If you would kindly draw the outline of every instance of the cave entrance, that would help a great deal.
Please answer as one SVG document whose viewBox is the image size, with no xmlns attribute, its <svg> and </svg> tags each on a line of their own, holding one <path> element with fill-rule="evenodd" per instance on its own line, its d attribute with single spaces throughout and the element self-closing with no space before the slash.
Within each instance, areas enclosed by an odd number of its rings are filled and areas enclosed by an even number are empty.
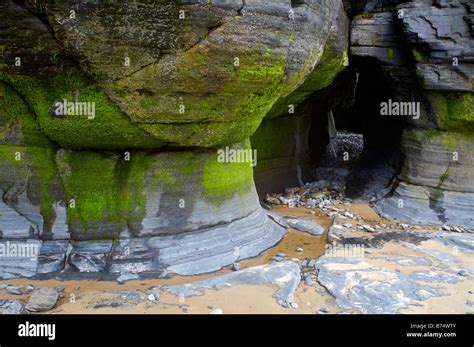
<svg viewBox="0 0 474 347">
<path fill-rule="evenodd" d="M 327 125 L 329 140 L 322 166 L 316 169 L 316 178 L 321 179 L 324 175 L 334 181 L 333 185 L 341 184 L 345 186 L 345 193 L 347 197 L 357 201 L 368 201 L 383 195 L 387 192 L 393 180 L 400 170 L 401 148 L 401 137 L 405 122 L 403 117 L 381 115 L 381 104 L 395 99 L 394 93 L 385 73 L 375 59 L 354 57 L 352 61 L 354 74 L 357 81 L 354 96 L 354 101 L 351 107 L 343 109 L 335 108 L 328 114 Z"/>
</svg>

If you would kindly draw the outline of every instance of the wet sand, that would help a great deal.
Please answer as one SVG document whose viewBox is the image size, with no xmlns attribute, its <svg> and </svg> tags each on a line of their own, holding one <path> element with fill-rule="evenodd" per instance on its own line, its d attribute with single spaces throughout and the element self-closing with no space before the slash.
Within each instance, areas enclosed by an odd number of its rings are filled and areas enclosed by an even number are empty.
<svg viewBox="0 0 474 347">
<path fill-rule="evenodd" d="M 149 289 L 160 285 L 183 284 L 210 278 L 231 272 L 231 268 L 227 267 L 217 272 L 198 276 L 177 276 L 167 279 L 132 280 L 121 285 L 114 281 L 83 280 L 38 280 L 24 279 L 4 280 L 0 282 L 15 285 L 26 285 L 31 284 L 37 287 L 55 287 L 61 285 L 65 286 L 64 296 L 48 314 L 74 313 L 83 314 L 117 314 L 128 313 L 132 314 L 151 313 L 159 314 L 192 313 L 209 314 L 214 308 L 219 308 L 225 313 L 235 313 L 316 314 L 322 306 L 328 308 L 330 313 L 357 313 L 357 310 L 345 310 L 338 307 L 332 295 L 316 282 L 314 286 L 306 286 L 302 280 L 294 295 L 294 300 L 298 305 L 297 309 L 280 307 L 273 296 L 276 290 L 272 285 L 243 285 L 217 290 L 205 290 L 204 295 L 190 298 L 180 298 L 172 294 L 164 292 L 158 301 L 149 301 L 145 292 Z M 281 252 L 285 253 L 289 258 L 304 259 L 315 259 L 323 254 L 327 238 L 326 233 L 320 237 L 290 229 L 281 242 L 258 257 L 241 261 L 241 267 L 246 268 L 270 263 L 272 257 Z M 474 301 L 474 295 L 467 293 L 472 289 L 472 282 L 462 280 L 459 284 L 447 284 L 446 289 L 449 295 L 430 299 L 418 305 L 400 311 L 404 313 L 462 313 L 467 311 L 465 304 L 467 300 Z M 423 269 L 415 266 L 399 266 L 395 263 L 382 259 L 385 255 L 426 256 L 417 251 L 402 246 L 395 242 L 388 241 L 380 248 L 372 248 L 370 255 L 363 260 L 370 265 L 405 272 L 408 276 L 411 272 Z M 285 206 L 275 206 L 272 211 L 285 216 L 294 216 L 314 220 L 327 229 L 332 223 L 334 218 L 319 215 L 323 212 L 315 208 L 316 213 L 312 214 L 306 208 L 289 208 Z M 365 218 L 364 223 L 384 223 L 388 225 L 395 223 L 380 218 L 367 204 L 354 204 L 337 206 Z M 122 294 L 111 291 L 136 291 L 143 296 L 144 300 L 121 299 Z M 11 299 L 26 303 L 29 295 L 11 295 L 0 289 L 0 299 Z M 429 240 L 421 243 L 427 247 L 446 251 L 440 243 Z M 467 254 L 459 254 L 459 259 L 468 263 L 473 259 Z M 304 253 L 297 252 L 296 248 L 304 248 Z M 354 220 L 347 221 L 356 224 Z"/>
</svg>

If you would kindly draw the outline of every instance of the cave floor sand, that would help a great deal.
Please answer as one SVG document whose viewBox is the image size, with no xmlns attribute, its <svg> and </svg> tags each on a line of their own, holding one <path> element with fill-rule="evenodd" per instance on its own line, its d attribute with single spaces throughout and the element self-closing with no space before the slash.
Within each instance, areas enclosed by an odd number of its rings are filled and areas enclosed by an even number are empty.
<svg viewBox="0 0 474 347">
<path fill-rule="evenodd" d="M 331 313 L 359 313 L 353 309 L 344 309 L 338 306 L 334 297 L 316 281 L 311 287 L 302 281 L 294 294 L 294 302 L 298 304 L 298 308 L 284 308 L 278 304 L 273 296 L 276 289 L 273 285 L 242 285 L 216 290 L 208 289 L 204 291 L 204 295 L 186 298 L 176 296 L 170 293 L 163 292 L 157 301 L 149 301 L 145 292 L 151 288 L 161 285 L 182 284 L 207 279 L 232 272 L 229 266 L 220 271 L 198 276 L 177 276 L 167 279 L 132 280 L 122 284 L 112 281 L 86 280 L 43 280 L 21 279 L 5 280 L 1 282 L 13 285 L 26 285 L 31 284 L 37 287 L 55 287 L 61 285 L 65 287 L 63 297 L 49 314 L 175 314 L 179 313 L 190 314 L 207 314 L 217 308 L 221 309 L 224 313 L 277 314 L 316 314 L 323 306 Z M 270 263 L 272 257 L 281 252 L 285 253 L 289 259 L 316 259 L 324 253 L 327 237 L 327 233 L 320 237 L 290 229 L 281 242 L 258 257 L 240 262 L 242 269 Z M 464 313 L 474 311 L 465 304 L 474 301 L 474 283 L 468 278 L 456 284 L 446 284 L 445 289 L 446 295 L 427 300 L 416 306 L 411 306 L 399 312 L 403 313 Z M 415 266 L 399 266 L 382 258 L 388 254 L 411 257 L 427 257 L 424 253 L 387 240 L 382 247 L 370 249 L 370 256 L 363 260 L 372 265 L 404 272 L 408 275 L 412 272 L 420 269 Z M 305 208 L 289 208 L 285 206 L 273 206 L 272 211 L 284 216 L 293 216 L 314 220 L 326 228 L 331 226 L 333 219 L 325 215 L 318 209 L 313 209 L 314 213 Z M 378 232 L 391 231 L 390 226 L 398 223 L 381 219 L 367 204 L 350 204 L 343 207 L 364 219 L 367 224 L 382 223 L 387 224 L 387 230 L 378 230 Z M 29 295 L 11 295 L 0 289 L 0 299 L 10 299 L 26 303 Z M 472 262 L 472 254 L 458 253 L 459 258 L 464 264 Z M 421 243 L 418 247 L 440 247 L 436 242 L 429 240 Z M 127 291 L 138 293 L 144 298 L 122 298 Z M 296 248 L 303 248 L 304 252 L 297 252 Z M 452 267 L 452 271 L 460 270 Z"/>
</svg>

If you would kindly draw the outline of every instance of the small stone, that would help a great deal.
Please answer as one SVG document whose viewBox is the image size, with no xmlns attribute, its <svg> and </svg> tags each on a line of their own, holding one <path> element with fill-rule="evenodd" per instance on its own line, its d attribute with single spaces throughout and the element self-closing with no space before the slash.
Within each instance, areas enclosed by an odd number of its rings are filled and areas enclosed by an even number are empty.
<svg viewBox="0 0 474 347">
<path fill-rule="evenodd" d="M 127 273 L 123 273 L 116 280 L 118 284 L 123 284 L 127 281 L 135 279 L 138 279 L 138 275 L 137 274 Z"/>
<path fill-rule="evenodd" d="M 266 200 L 267 203 L 275 205 L 281 205 L 281 203 L 279 199 L 269 196 L 267 196 L 265 200 Z"/>
<path fill-rule="evenodd" d="M 329 309 L 326 307 L 321 307 L 319 310 L 320 313 L 329 313 Z"/>
<path fill-rule="evenodd" d="M 212 310 L 210 314 L 223 314 L 223 313 L 222 309 L 218 308 L 216 308 Z"/>
<path fill-rule="evenodd" d="M 314 283 L 313 279 L 309 276 L 308 276 L 304 278 L 304 281 L 305 285 L 309 286 L 313 286 L 314 284 Z"/>
<path fill-rule="evenodd" d="M 293 302 L 290 303 L 291 308 L 296 309 L 300 308 L 299 307 L 299 305 L 297 303 Z"/>
<path fill-rule="evenodd" d="M 54 289 L 58 292 L 63 292 L 65 290 L 65 286 L 63 285 L 58 285 L 60 286 L 56 286 Z"/>
<path fill-rule="evenodd" d="M 296 252 L 301 253 L 305 252 L 304 251 L 304 249 L 300 247 L 296 249 Z"/>
<path fill-rule="evenodd" d="M 344 223 L 343 225 L 346 229 L 347 228 L 351 229 L 352 228 L 352 224 L 348 223 Z"/>
<path fill-rule="evenodd" d="M 42 312 L 47 311 L 53 308 L 56 304 L 58 300 L 59 296 L 57 292 L 52 288 L 36 288 L 33 292 L 29 299 L 28 303 L 26 305 L 26 309 L 31 312 Z"/>
<path fill-rule="evenodd" d="M 317 200 L 312 199 L 308 199 L 306 203 L 306 207 L 309 208 L 315 208 L 317 206 L 316 201 Z"/>
<path fill-rule="evenodd" d="M 232 270 L 235 271 L 240 271 L 241 269 L 241 267 L 239 263 L 233 263 L 232 266 Z"/>
<path fill-rule="evenodd" d="M 6 287 L 6 292 L 10 294 L 17 295 L 22 295 L 26 293 L 26 289 L 20 286 L 10 286 L 10 285 Z"/>
<path fill-rule="evenodd" d="M 148 300 L 151 301 L 155 301 L 156 299 L 154 294 L 153 293 L 148 295 Z"/>
<path fill-rule="evenodd" d="M 375 232 L 375 229 L 372 227 L 368 225 L 363 225 L 362 228 L 367 231 L 370 232 Z"/>
<path fill-rule="evenodd" d="M 75 290 L 77 291 L 80 290 L 80 286 L 75 286 L 74 289 Z"/>
<path fill-rule="evenodd" d="M 447 225 L 443 225 L 442 228 L 442 230 L 447 231 L 451 231 L 451 228 L 448 226 Z"/>
<path fill-rule="evenodd" d="M 405 230 L 409 228 L 410 227 L 406 224 L 403 224 L 403 223 L 399 225 L 401 228 Z"/>
<path fill-rule="evenodd" d="M 276 255 L 279 257 L 284 257 L 282 258 L 286 257 L 286 254 L 282 252 L 281 252 Z"/>
<path fill-rule="evenodd" d="M 451 228 L 451 230 L 452 232 L 463 233 L 463 230 L 460 228 L 455 226 Z"/>
<path fill-rule="evenodd" d="M 465 277 L 469 275 L 468 271 L 464 269 L 463 269 L 459 271 L 458 274 L 459 275 Z"/>
</svg>

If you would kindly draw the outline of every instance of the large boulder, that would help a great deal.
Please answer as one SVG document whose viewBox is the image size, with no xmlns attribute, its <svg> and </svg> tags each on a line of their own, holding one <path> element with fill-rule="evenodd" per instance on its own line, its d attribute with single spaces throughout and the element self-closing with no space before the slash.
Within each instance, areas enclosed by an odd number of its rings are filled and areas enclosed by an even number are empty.
<svg viewBox="0 0 474 347">
<path fill-rule="evenodd" d="M 45 134 L 63 146 L 71 148 L 155 148 L 165 145 L 210 147 L 240 142 L 253 134 L 263 118 L 279 98 L 288 96 L 310 78 L 313 90 L 327 86 L 342 65 L 344 55 L 339 48 L 347 44 L 347 20 L 340 1 L 296 1 L 282 0 L 272 2 L 228 1 L 144 2 L 126 6 L 114 3 L 89 1 L 76 5 L 73 1 L 55 2 L 37 1 L 21 6 L 8 0 L 3 6 L 6 26 L 10 25 L 10 18 L 19 18 L 27 29 L 41 32 L 41 39 L 28 41 L 29 47 L 17 47 L 16 41 L 23 39 L 20 33 L 8 30 L 9 40 L 0 43 L 4 51 L 10 52 L 5 62 L 3 79 L 17 88 L 34 110 Z M 96 103 L 95 117 L 56 117 L 52 105 L 64 100 Z M 51 55 L 51 62 L 34 60 L 29 54 L 48 50 Z M 322 63 L 328 65 L 322 73 L 312 73 L 316 65 Z M 21 66 L 15 66 L 13 52 L 24 59 Z M 42 42 L 59 47 L 43 48 Z M 80 71 L 70 65 L 80 66 Z"/>
</svg>

